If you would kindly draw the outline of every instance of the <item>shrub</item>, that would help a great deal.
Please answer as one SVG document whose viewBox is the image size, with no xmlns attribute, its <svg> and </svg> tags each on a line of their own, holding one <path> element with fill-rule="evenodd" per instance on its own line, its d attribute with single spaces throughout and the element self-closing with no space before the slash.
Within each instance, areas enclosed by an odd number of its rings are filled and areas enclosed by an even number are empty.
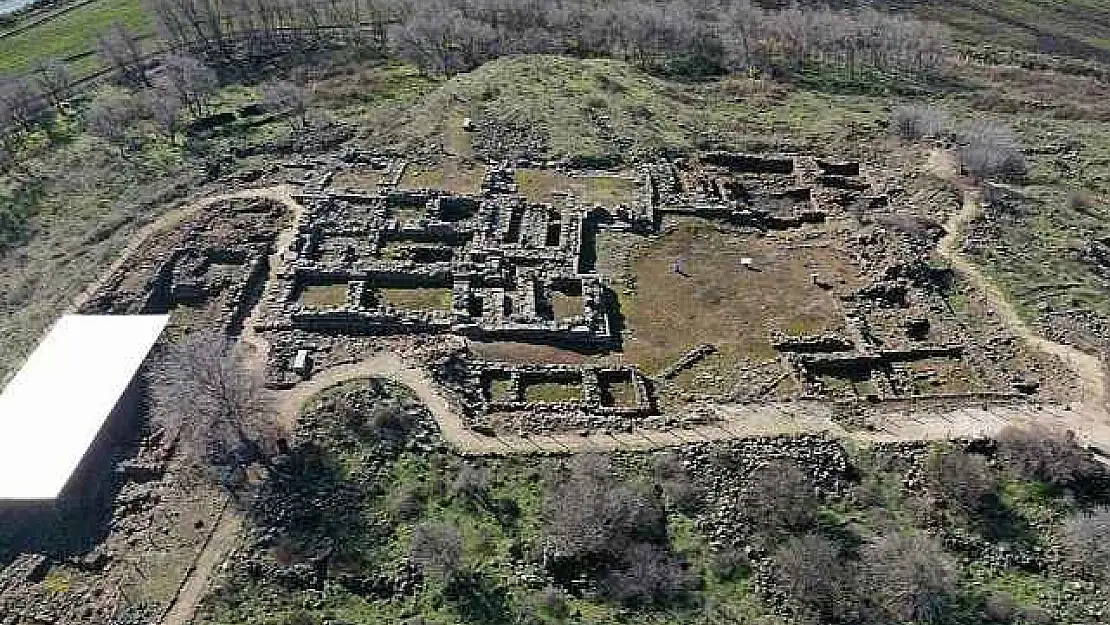
<svg viewBox="0 0 1110 625">
<path fill-rule="evenodd" d="M 931 489 L 956 511 L 968 516 L 987 508 L 993 501 L 997 494 L 999 484 L 983 457 L 955 450 L 932 455 L 927 463 L 926 474 Z"/>
<path fill-rule="evenodd" d="M 909 621 L 928 623 L 944 623 L 952 611 L 956 582 L 956 566 L 952 558 L 945 553 L 937 540 L 916 532 L 910 535 L 889 535 L 880 537 L 864 548 L 861 555 L 866 590 L 878 618 L 902 622 Z"/>
<path fill-rule="evenodd" d="M 826 539 L 817 535 L 810 534 L 802 537 L 793 537 L 775 552 L 772 559 L 774 575 L 779 589 L 786 593 L 788 605 L 798 620 L 805 622 L 820 623 L 843 620 L 857 610 L 852 584 L 852 573 L 843 565 L 844 560 L 838 549 Z"/>
<path fill-rule="evenodd" d="M 602 585 L 605 592 L 609 597 L 630 605 L 664 604 L 676 598 L 693 585 L 694 578 L 686 569 L 681 560 L 660 546 L 647 543 L 637 543 L 626 552 L 620 565 L 611 569 L 605 577 Z"/>
<path fill-rule="evenodd" d="M 1008 427 L 998 434 L 999 456 L 1010 471 L 1022 479 L 1039 481 L 1061 487 L 1081 487 L 1086 482 L 1101 475 L 1105 472 L 1088 453 L 1078 447 L 1072 433 L 1058 433 L 1042 427 L 1027 429 Z"/>
<path fill-rule="evenodd" d="M 785 460 L 776 460 L 754 471 L 748 478 L 748 483 L 740 495 L 739 507 L 748 523 L 759 531 L 772 534 L 784 531 L 792 532 L 808 530 L 815 524 L 820 503 L 811 477 L 794 462 Z"/>
<path fill-rule="evenodd" d="M 966 173 L 978 180 L 996 179 L 1007 180 L 1019 180 L 1026 175 L 1028 168 L 1020 143 L 1011 129 L 1003 125 L 987 121 L 980 121 L 968 125 L 961 134 L 962 147 L 960 151 L 961 165 Z"/>
<path fill-rule="evenodd" d="M 949 119 L 947 113 L 939 107 L 914 105 L 895 108 L 891 114 L 890 129 L 893 134 L 905 140 L 918 141 L 928 137 L 937 137 L 944 133 L 949 126 Z"/>
<path fill-rule="evenodd" d="M 987 622 L 1008 623 L 1015 619 L 1018 613 L 1017 605 L 1013 597 L 1009 593 L 1001 592 L 992 592 L 984 599 L 983 608 L 983 617 Z"/>
<path fill-rule="evenodd" d="M 485 469 L 469 464 L 464 464 L 460 469 L 452 485 L 452 492 L 455 497 L 472 502 L 479 502 L 485 499 L 488 493 L 489 485 L 489 473 Z"/>
<path fill-rule="evenodd" d="M 1110 584 L 1110 508 L 1104 507 L 1089 513 L 1073 516 L 1064 523 L 1063 540 L 1067 561 L 1076 568 L 1092 578 Z"/>
<path fill-rule="evenodd" d="M 461 568 L 462 550 L 461 538 L 456 528 L 445 523 L 437 522 L 425 522 L 415 528 L 409 545 L 409 555 L 412 560 L 420 565 L 425 574 L 442 581 L 452 580 Z"/>
</svg>

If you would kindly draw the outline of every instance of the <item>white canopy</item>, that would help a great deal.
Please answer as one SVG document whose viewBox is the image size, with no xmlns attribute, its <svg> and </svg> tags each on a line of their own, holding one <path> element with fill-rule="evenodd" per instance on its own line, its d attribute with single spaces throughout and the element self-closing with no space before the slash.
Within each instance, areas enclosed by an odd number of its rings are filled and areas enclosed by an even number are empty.
<svg viewBox="0 0 1110 625">
<path fill-rule="evenodd" d="M 51 500 L 59 495 L 119 401 L 167 323 L 169 316 L 88 316 L 70 315 L 59 320 L 0 396 L 0 500 Z"/>
</svg>

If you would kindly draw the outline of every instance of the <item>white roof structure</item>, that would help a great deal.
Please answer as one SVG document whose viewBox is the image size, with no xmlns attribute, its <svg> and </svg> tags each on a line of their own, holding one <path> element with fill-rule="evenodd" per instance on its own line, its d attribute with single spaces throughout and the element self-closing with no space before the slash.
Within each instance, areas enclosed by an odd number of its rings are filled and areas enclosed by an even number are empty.
<svg viewBox="0 0 1110 625">
<path fill-rule="evenodd" d="M 122 396 L 167 323 L 169 316 L 88 316 L 70 315 L 60 319 L 0 395 L 0 500 L 50 500 L 58 497 Z"/>
</svg>

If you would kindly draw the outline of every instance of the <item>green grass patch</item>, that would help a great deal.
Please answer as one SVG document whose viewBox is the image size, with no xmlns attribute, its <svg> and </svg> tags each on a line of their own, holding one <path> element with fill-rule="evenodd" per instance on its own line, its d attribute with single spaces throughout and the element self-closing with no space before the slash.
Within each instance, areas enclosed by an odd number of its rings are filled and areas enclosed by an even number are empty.
<svg viewBox="0 0 1110 625">
<path fill-rule="evenodd" d="M 526 402 L 563 403 L 578 402 L 582 400 L 581 384 L 557 382 L 538 381 L 536 382 L 524 382 L 524 398 Z"/>
<path fill-rule="evenodd" d="M 145 34 L 153 32 L 151 20 L 143 10 L 139 0 L 99 0 L 48 20 L 26 31 L 0 40 L 0 73 L 22 73 L 27 71 L 36 60 L 67 59 L 71 70 L 77 76 L 87 75 L 102 65 L 93 53 L 80 58 L 71 58 L 95 51 L 97 34 L 107 29 L 113 22 L 118 21 L 134 31 Z"/>
<path fill-rule="evenodd" d="M 385 288 L 376 290 L 386 304 L 402 310 L 413 311 L 427 310 L 442 311 L 450 311 L 452 304 L 452 290 L 448 288 Z"/>
<path fill-rule="evenodd" d="M 336 308 L 346 305 L 347 299 L 348 286 L 346 282 L 333 284 L 319 285 L 306 285 L 301 289 L 299 298 L 301 303 L 306 307 L 320 309 Z"/>
</svg>

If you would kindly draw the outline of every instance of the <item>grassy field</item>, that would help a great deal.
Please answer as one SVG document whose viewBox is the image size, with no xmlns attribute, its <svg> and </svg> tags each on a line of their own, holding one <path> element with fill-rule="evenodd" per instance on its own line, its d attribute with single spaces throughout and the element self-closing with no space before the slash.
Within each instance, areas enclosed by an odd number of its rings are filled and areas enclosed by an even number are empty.
<svg viewBox="0 0 1110 625">
<path fill-rule="evenodd" d="M 1052 54 L 1061 54 L 1110 60 L 1110 6 L 1099 0 L 1061 0 L 1046 2 L 1031 0 L 959 0 L 937 3 L 892 0 L 885 3 L 892 6 L 908 8 L 920 17 L 940 22 L 952 27 L 957 37 L 971 44 L 979 44 L 984 41 Z"/>
<path fill-rule="evenodd" d="M 344 282 L 335 284 L 323 285 L 307 285 L 302 288 L 299 295 L 300 302 L 306 307 L 316 309 L 326 309 L 340 307 L 347 303 L 348 284 Z"/>
<path fill-rule="evenodd" d="M 0 39 L 0 74 L 9 73 L 18 74 L 27 71 L 36 59 L 65 59 L 76 77 L 90 74 L 101 66 L 100 61 L 92 53 L 96 46 L 96 36 L 117 20 L 140 34 L 153 34 L 153 25 L 148 15 L 143 11 L 140 0 L 98 0 L 90 4 L 79 7 L 48 20 L 24 32 Z"/>
</svg>

